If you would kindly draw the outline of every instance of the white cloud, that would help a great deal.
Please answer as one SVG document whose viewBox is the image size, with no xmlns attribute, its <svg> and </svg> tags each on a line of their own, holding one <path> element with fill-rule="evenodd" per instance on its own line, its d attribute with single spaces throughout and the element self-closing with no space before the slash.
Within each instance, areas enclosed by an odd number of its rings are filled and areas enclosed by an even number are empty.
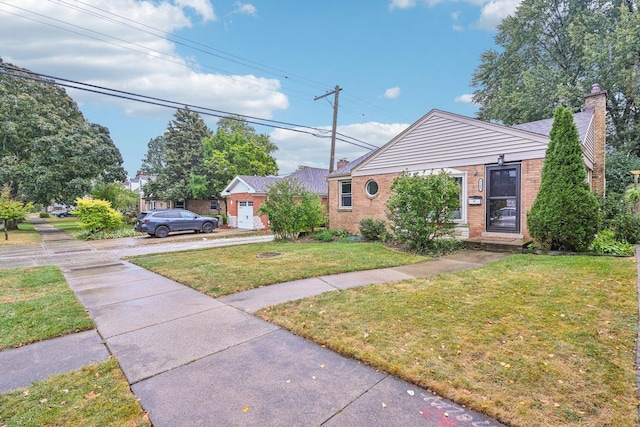
<svg viewBox="0 0 640 427">
<path fill-rule="evenodd" d="M 513 15 L 521 1 L 522 0 L 494 0 L 482 6 L 481 14 L 479 20 L 472 26 L 475 28 L 490 30 L 495 30 L 498 24 L 509 15 Z"/>
<path fill-rule="evenodd" d="M 4 61 L 33 71 L 101 86 L 177 101 L 183 104 L 205 105 L 211 108 L 247 115 L 271 118 L 275 110 L 288 108 L 288 99 L 280 90 L 279 80 L 246 75 L 226 75 L 203 64 L 198 64 L 177 53 L 175 45 L 142 25 L 136 26 L 133 21 L 170 33 L 192 25 L 188 12 L 194 11 L 205 20 L 216 19 L 209 0 L 144 1 L 128 0 L 87 0 L 91 5 L 128 19 L 127 26 L 117 22 L 125 19 L 102 12 L 109 20 L 96 16 L 96 9 L 80 4 L 70 8 L 61 3 L 36 0 L 11 0 L 22 9 L 0 3 L 0 40 L 20 40 L 20 43 L 6 43 L 0 53 Z M 80 104 L 115 105 L 134 116 L 152 116 L 160 107 L 68 89 L 69 94 Z M 26 11 L 38 12 L 37 20 L 49 23 L 48 25 L 33 21 L 37 16 Z M 59 21 L 47 21 L 46 16 Z M 162 108 L 162 115 L 166 116 L 166 109 Z"/>
<path fill-rule="evenodd" d="M 238 2 L 234 3 L 235 8 L 235 12 L 233 13 L 237 13 L 244 14 L 253 16 L 257 15 L 257 9 L 254 5 L 250 4 L 246 4 L 241 2 Z"/>
<path fill-rule="evenodd" d="M 391 0 L 389 5 L 389 9 L 391 10 L 396 9 L 403 9 L 415 7 L 417 1 L 413 0 Z"/>
<path fill-rule="evenodd" d="M 474 104 L 473 99 L 473 95 L 471 94 L 463 94 L 463 95 L 456 97 L 454 101 L 458 103 L 465 103 Z"/>
<path fill-rule="evenodd" d="M 394 87 L 386 90 L 383 96 L 383 98 L 393 99 L 399 97 L 401 93 L 401 91 L 399 87 Z"/>
<path fill-rule="evenodd" d="M 176 4 L 182 8 L 188 7 L 193 9 L 196 13 L 202 17 L 204 21 L 212 21 L 216 19 L 213 7 L 208 0 L 176 0 Z"/>
<path fill-rule="evenodd" d="M 480 15 L 478 19 L 472 26 L 473 28 L 494 31 L 500 22 L 509 15 L 513 15 L 522 0 L 390 0 L 389 7 L 390 10 L 397 9 L 407 9 L 415 7 L 420 3 L 426 4 L 430 7 L 446 2 L 453 3 L 457 3 L 464 2 L 480 8 Z M 459 16 L 459 12 L 455 12 L 451 15 L 454 21 L 453 31 L 463 31 L 463 27 L 457 23 Z"/>
<path fill-rule="evenodd" d="M 296 170 L 300 165 L 324 168 L 328 168 L 330 158 L 331 132 L 330 127 L 318 127 L 325 130 L 323 137 L 319 137 L 280 129 L 276 129 L 270 133 L 270 140 L 280 148 L 275 154 L 280 170 L 280 174 L 285 174 Z M 338 126 L 337 132 L 379 147 L 383 145 L 407 128 L 409 124 L 386 124 L 375 122 Z M 352 161 L 367 153 L 371 149 L 336 140 L 335 161 L 343 158 Z M 355 141 L 359 145 L 367 145 Z M 339 138 L 346 139 L 340 135 Z"/>
</svg>

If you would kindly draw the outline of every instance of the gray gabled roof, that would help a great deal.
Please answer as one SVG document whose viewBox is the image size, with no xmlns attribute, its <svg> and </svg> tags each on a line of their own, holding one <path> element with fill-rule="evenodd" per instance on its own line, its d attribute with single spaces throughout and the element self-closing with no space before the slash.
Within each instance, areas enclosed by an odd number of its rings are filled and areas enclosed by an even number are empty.
<svg viewBox="0 0 640 427">
<path fill-rule="evenodd" d="M 549 136 L 553 124 L 554 118 L 550 118 L 532 122 L 514 125 L 511 127 L 518 129 L 527 131 L 547 136 Z M 594 114 L 593 108 L 586 111 L 575 113 L 573 115 L 576 126 L 579 133 L 580 141 L 584 142 L 591 122 Z"/>
<path fill-rule="evenodd" d="M 327 176 L 333 177 L 335 176 L 348 175 L 350 171 L 361 163 L 375 153 L 379 149 L 374 149 L 365 154 L 351 162 L 348 163 L 344 166 L 336 170 Z"/>
<path fill-rule="evenodd" d="M 243 186 L 248 187 L 248 192 L 255 194 L 267 194 L 270 186 L 283 179 L 291 178 L 296 179 L 309 191 L 321 196 L 328 196 L 328 184 L 326 178 L 329 170 L 317 168 L 305 167 L 286 176 L 261 176 L 239 175 L 235 177 L 223 191 L 221 195 L 230 195 L 234 187 Z"/>
<path fill-rule="evenodd" d="M 297 179 L 307 190 L 319 195 L 328 195 L 328 185 L 326 178 L 329 173 L 327 169 L 305 167 L 285 177 L 288 178 Z"/>
<path fill-rule="evenodd" d="M 452 161 L 446 158 L 457 146 L 477 150 L 473 153 L 477 158 L 479 151 L 485 149 L 478 140 L 478 134 L 473 142 L 465 142 L 464 137 L 467 128 L 473 127 L 475 134 L 484 133 L 482 144 L 490 143 L 495 145 L 497 139 L 487 133 L 492 132 L 500 137 L 500 143 L 508 143 L 506 154 L 525 151 L 530 156 L 541 150 L 545 150 L 553 123 L 553 118 L 510 126 L 506 126 L 437 110 L 433 110 L 383 146 L 364 155 L 330 174 L 328 178 L 335 179 L 356 173 L 360 174 L 371 173 L 371 170 L 379 170 L 383 169 L 387 172 L 400 167 L 403 160 L 413 159 L 413 154 L 425 140 L 437 140 L 429 160 L 440 164 Z M 586 142 L 594 114 L 593 108 L 574 114 L 574 119 L 582 144 Z M 432 135 L 418 129 L 426 120 L 432 120 L 436 132 Z M 453 142 L 452 137 L 443 137 L 446 126 L 455 127 L 449 134 L 458 139 Z M 402 139 L 407 147 L 393 147 Z M 386 164 L 380 160 L 381 156 L 390 161 L 396 162 Z M 384 150 L 396 149 L 391 155 Z M 461 163 L 466 160 L 456 158 L 456 162 Z M 407 137 L 410 132 L 415 132 L 411 136 Z M 528 143 L 523 147 L 522 142 Z M 398 150 L 404 150 L 401 154 Z"/>
</svg>

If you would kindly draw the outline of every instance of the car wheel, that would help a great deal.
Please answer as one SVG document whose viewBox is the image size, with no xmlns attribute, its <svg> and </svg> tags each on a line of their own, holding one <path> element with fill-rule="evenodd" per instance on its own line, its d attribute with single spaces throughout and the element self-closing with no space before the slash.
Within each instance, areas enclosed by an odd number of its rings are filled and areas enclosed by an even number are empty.
<svg viewBox="0 0 640 427">
<path fill-rule="evenodd" d="M 159 238 L 163 238 L 168 236 L 169 232 L 169 229 L 165 226 L 158 226 L 155 231 L 155 236 Z"/>
<path fill-rule="evenodd" d="M 205 233 L 211 233 L 213 230 L 214 229 L 214 225 L 210 222 L 205 222 L 202 227 L 202 231 Z"/>
</svg>

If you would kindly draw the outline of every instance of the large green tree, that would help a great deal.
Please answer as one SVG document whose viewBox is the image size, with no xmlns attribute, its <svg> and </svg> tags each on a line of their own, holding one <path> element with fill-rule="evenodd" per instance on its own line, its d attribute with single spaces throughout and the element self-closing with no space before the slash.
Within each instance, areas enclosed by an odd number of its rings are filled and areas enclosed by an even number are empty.
<svg viewBox="0 0 640 427">
<path fill-rule="evenodd" d="M 582 156 L 582 148 L 577 129 L 570 110 L 561 105 L 556 109 L 542 173 L 541 183 L 536 199 L 527 215 L 527 225 L 530 233 L 537 243 L 552 250 L 560 250 L 579 251 L 587 249 L 593 240 L 598 230 L 599 220 L 599 205 L 595 195 L 590 190 Z"/>
<path fill-rule="evenodd" d="M 203 141 L 206 167 L 205 174 L 192 176 L 192 184 L 199 184 L 199 188 L 211 195 L 219 195 L 226 185 L 237 175 L 252 175 L 263 176 L 277 174 L 278 168 L 275 158 L 270 154 L 278 149 L 269 139 L 267 134 L 256 134 L 255 129 L 247 124 L 245 120 L 237 116 L 220 119 L 215 135 Z"/>
<path fill-rule="evenodd" d="M 145 186 L 144 193 L 156 199 L 167 200 L 184 200 L 208 197 L 201 194 L 195 195 L 192 189 L 193 176 L 207 176 L 204 158 L 203 140 L 212 136 L 212 132 L 198 113 L 185 108 L 176 111 L 172 120 L 163 136 L 153 139 L 149 143 L 147 155 L 143 162 L 143 167 L 149 175 L 155 177 Z"/>
<path fill-rule="evenodd" d="M 123 181 L 126 177 L 120 152 L 111 139 L 107 128 L 87 122 L 75 103 L 64 90 L 49 80 L 39 78 L 0 59 L 0 118 L 0 184 L 8 186 L 11 198 L 47 205 L 56 202 L 70 204 L 78 197 L 88 193 L 95 181 L 106 182 Z"/>
<path fill-rule="evenodd" d="M 474 101 L 480 105 L 478 115 L 480 119 L 498 122 L 509 125 L 553 117 L 556 106 L 563 104 L 575 112 L 582 108 L 584 94 L 589 92 L 592 84 L 597 83 L 608 92 L 608 143 L 610 150 L 620 152 L 625 156 L 640 156 L 640 108 L 638 104 L 640 93 L 640 14 L 635 0 L 523 0 L 514 15 L 506 18 L 499 26 L 495 41 L 498 48 L 485 51 L 482 55 L 480 64 L 473 75 Z"/>
</svg>

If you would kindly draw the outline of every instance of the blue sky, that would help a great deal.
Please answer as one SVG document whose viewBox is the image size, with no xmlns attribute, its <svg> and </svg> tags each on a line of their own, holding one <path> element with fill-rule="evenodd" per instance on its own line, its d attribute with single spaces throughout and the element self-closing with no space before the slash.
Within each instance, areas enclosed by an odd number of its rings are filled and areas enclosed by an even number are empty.
<svg viewBox="0 0 640 427">
<path fill-rule="evenodd" d="M 39 73 L 232 113 L 316 128 L 314 135 L 255 125 L 258 133 L 267 133 L 279 148 L 275 155 L 282 174 L 294 171 L 300 165 L 328 168 L 333 95 L 313 101 L 340 85 L 338 132 L 374 147 L 385 143 L 434 108 L 474 117 L 478 107 L 470 103 L 471 78 L 483 51 L 494 48 L 495 25 L 518 6 L 518 0 L 430 0 L 305 1 L 281 0 L 259 0 L 248 2 L 204 0 L 141 1 L 133 0 L 4 0 L 0 2 L 0 56 L 3 60 Z M 176 110 L 70 89 L 66 90 L 89 121 L 108 127 L 129 175 L 134 177 L 146 152 L 149 140 L 163 133 Z M 352 160 L 368 151 L 363 147 L 338 141 L 335 157 Z M 203 116 L 213 131 L 218 118 Z"/>
</svg>

